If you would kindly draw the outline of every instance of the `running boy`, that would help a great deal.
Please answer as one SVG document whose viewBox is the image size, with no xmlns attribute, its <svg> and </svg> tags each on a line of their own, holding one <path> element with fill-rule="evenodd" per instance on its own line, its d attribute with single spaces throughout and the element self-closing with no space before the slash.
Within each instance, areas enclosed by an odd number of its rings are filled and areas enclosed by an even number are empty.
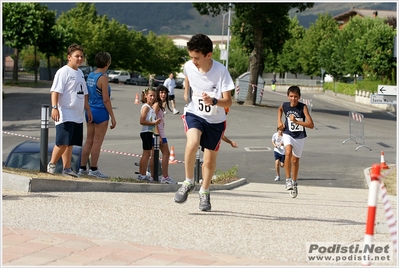
<svg viewBox="0 0 399 268">
<path fill-rule="evenodd" d="M 292 190 L 297 184 L 297 180 L 299 168 L 299 161 L 304 147 L 306 136 L 306 132 L 305 128 L 313 129 L 314 125 L 312 118 L 309 113 L 307 106 L 299 101 L 301 97 L 300 88 L 297 86 L 290 86 L 287 91 L 287 96 L 290 102 L 285 102 L 278 108 L 277 123 L 279 129 L 284 130 L 283 135 L 283 142 L 285 146 L 285 154 L 286 190 Z M 285 123 L 282 122 L 283 111 L 285 115 Z"/>
<path fill-rule="evenodd" d="M 182 203 L 186 201 L 189 193 L 193 191 L 195 187 L 194 176 L 194 166 L 196 158 L 196 153 L 200 145 L 204 148 L 203 165 L 203 182 L 199 194 L 199 208 L 202 212 L 211 210 L 209 186 L 213 175 L 216 169 L 216 160 L 222 136 L 226 127 L 226 115 L 224 107 L 230 107 L 232 103 L 231 92 L 235 87 L 232 79 L 226 68 L 220 63 L 212 59 L 213 44 L 209 37 L 203 34 L 195 34 L 187 43 L 188 53 L 191 60 L 185 63 L 184 67 L 185 83 L 185 91 L 184 96 L 185 100 L 188 104 L 182 117 L 187 139 L 185 153 L 185 174 L 186 178 L 182 185 L 175 194 L 174 200 L 178 203 Z M 191 85 L 192 92 L 191 101 L 189 102 L 189 91 L 190 87 L 186 85 Z"/>
<path fill-rule="evenodd" d="M 71 169 L 71 162 L 73 145 L 82 146 L 83 140 L 83 123 L 85 116 L 85 109 L 87 113 L 87 122 L 91 123 L 92 119 L 92 115 L 88 101 L 88 92 L 83 72 L 78 68 L 83 62 L 84 58 L 83 49 L 80 45 L 72 44 L 67 48 L 67 55 L 68 63 L 62 67 L 56 72 L 51 89 L 51 101 L 52 105 L 51 118 L 55 121 L 56 129 L 56 138 L 51 159 L 47 166 L 47 173 L 55 173 L 56 164 L 62 156 L 63 168 L 62 174 L 71 176 L 78 177 L 75 171 Z"/>
<path fill-rule="evenodd" d="M 284 167 L 285 156 L 285 152 L 283 140 L 283 134 L 281 129 L 277 128 L 277 132 L 273 134 L 271 141 L 274 148 L 274 154 L 275 164 L 276 176 L 274 180 L 275 181 L 279 181 L 280 179 L 280 166 Z"/>
</svg>

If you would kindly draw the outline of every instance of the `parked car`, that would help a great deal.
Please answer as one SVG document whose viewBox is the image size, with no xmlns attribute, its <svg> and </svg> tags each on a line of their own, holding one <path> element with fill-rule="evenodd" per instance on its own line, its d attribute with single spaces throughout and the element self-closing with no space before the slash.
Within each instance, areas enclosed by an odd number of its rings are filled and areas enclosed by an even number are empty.
<svg viewBox="0 0 399 268">
<path fill-rule="evenodd" d="M 115 70 L 111 72 L 108 75 L 109 82 L 118 83 L 120 82 L 124 83 L 126 80 L 131 78 L 129 73 L 127 71 L 119 70 Z"/>
<path fill-rule="evenodd" d="M 148 78 L 147 78 L 142 75 L 138 73 L 132 73 L 130 79 L 126 80 L 125 84 L 140 85 L 144 86 L 148 86 L 149 85 L 149 81 Z"/>
<path fill-rule="evenodd" d="M 154 78 L 152 87 L 153 85 L 153 87 L 157 87 L 159 85 L 163 85 L 164 82 L 168 77 L 164 75 L 156 75 Z"/>
<path fill-rule="evenodd" d="M 183 89 L 184 83 L 184 78 L 178 77 L 180 78 L 176 78 L 175 80 L 175 84 L 176 84 L 175 88 L 182 89 Z"/>
<path fill-rule="evenodd" d="M 84 77 L 86 81 L 88 76 L 93 70 L 94 72 L 95 68 L 91 66 L 80 66 L 79 69 L 81 69 L 84 74 Z"/>
<path fill-rule="evenodd" d="M 29 140 L 19 144 L 13 148 L 6 159 L 4 163 L 4 167 L 16 168 L 30 170 L 35 170 L 40 171 L 40 162 L 41 158 L 40 153 L 40 141 Z M 78 146 L 73 146 L 71 166 L 75 171 L 79 170 L 80 166 L 82 147 Z M 47 169 L 47 165 L 51 158 L 54 146 L 54 142 L 48 142 L 48 158 L 45 164 Z M 56 164 L 56 173 L 62 173 L 63 166 L 61 157 Z"/>
</svg>

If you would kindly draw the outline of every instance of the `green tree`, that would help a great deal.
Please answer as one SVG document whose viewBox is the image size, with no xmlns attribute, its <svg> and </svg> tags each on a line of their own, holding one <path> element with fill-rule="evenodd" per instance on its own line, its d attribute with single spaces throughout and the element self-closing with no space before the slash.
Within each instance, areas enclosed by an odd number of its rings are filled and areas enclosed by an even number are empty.
<svg viewBox="0 0 399 268">
<path fill-rule="evenodd" d="M 14 55 L 13 80 L 18 81 L 18 64 L 20 51 L 26 46 L 34 44 L 38 39 L 43 23 L 40 10 L 38 7 L 39 3 L 3 3 L 3 37 L 6 45 L 14 48 Z"/>
<path fill-rule="evenodd" d="M 41 16 L 44 22 L 40 37 L 37 41 L 37 46 L 39 51 L 45 54 L 46 59 L 47 63 L 48 74 L 49 80 L 52 80 L 51 73 L 51 57 L 54 56 L 61 57 L 60 62 L 62 61 L 62 55 L 70 44 L 72 38 L 71 29 L 68 24 L 64 25 L 60 23 L 56 24 L 56 12 L 48 10 L 47 6 L 42 6 L 42 14 Z"/>
<path fill-rule="evenodd" d="M 264 62 L 264 52 L 265 48 L 269 48 L 275 54 L 279 52 L 285 41 L 289 38 L 288 27 L 290 22 L 288 13 L 291 9 L 295 8 L 302 11 L 313 6 L 313 3 L 236 3 L 229 8 L 234 8 L 234 16 L 232 26 L 232 33 L 237 36 L 242 46 L 250 56 L 250 84 L 257 84 L 259 75 L 263 74 Z M 229 7 L 229 3 L 193 3 L 193 6 L 198 10 L 201 15 L 210 15 L 215 16 L 219 15 L 222 10 L 228 11 Z M 245 104 L 256 104 L 256 89 L 253 93 L 249 85 L 247 97 Z"/>
<path fill-rule="evenodd" d="M 284 44 L 282 50 L 277 57 L 279 67 L 279 71 L 288 72 L 293 73 L 297 79 L 297 74 L 302 74 L 303 72 L 302 66 L 299 60 L 300 51 L 302 47 L 302 40 L 305 33 L 305 29 L 299 25 L 299 22 L 296 16 L 292 19 L 291 19 L 289 28 L 290 38 Z"/>
<path fill-rule="evenodd" d="M 319 47 L 324 47 L 324 43 L 329 42 L 330 39 L 333 38 L 338 29 L 337 23 L 330 14 L 319 14 L 317 20 L 306 30 L 303 38 L 302 43 L 301 51 L 299 60 L 303 69 L 304 73 L 311 76 L 321 76 L 321 68 L 326 68 L 326 66 L 322 66 L 320 61 L 321 59 L 319 55 Z"/>
</svg>

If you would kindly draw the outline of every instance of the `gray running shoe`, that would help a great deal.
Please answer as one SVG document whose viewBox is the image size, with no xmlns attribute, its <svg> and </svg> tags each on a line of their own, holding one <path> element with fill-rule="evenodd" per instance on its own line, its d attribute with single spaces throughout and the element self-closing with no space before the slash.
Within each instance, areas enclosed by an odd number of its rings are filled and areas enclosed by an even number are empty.
<svg viewBox="0 0 399 268">
<path fill-rule="evenodd" d="M 108 177 L 108 176 L 104 174 L 98 169 L 94 171 L 93 171 L 90 169 L 88 173 L 89 176 L 92 176 L 103 179 L 107 179 Z"/>
<path fill-rule="evenodd" d="M 175 202 L 178 203 L 183 203 L 187 200 L 188 194 L 190 194 L 195 188 L 195 183 L 193 184 L 187 181 L 183 181 L 182 185 L 175 194 L 174 199 Z"/>
<path fill-rule="evenodd" d="M 66 176 L 79 177 L 72 169 L 73 168 L 66 168 L 68 169 L 63 169 L 62 174 Z"/>
<path fill-rule="evenodd" d="M 292 182 L 291 180 L 286 180 L 286 186 L 285 190 L 287 190 L 288 191 L 293 189 Z"/>
<path fill-rule="evenodd" d="M 211 209 L 210 196 L 210 192 L 200 192 L 199 195 L 200 202 L 199 205 L 199 210 L 202 211 L 210 211 Z"/>
<path fill-rule="evenodd" d="M 55 174 L 56 166 L 55 164 L 49 163 L 48 162 L 47 168 L 47 172 L 53 174 Z"/>
<path fill-rule="evenodd" d="M 79 168 L 78 175 L 88 175 L 88 171 L 83 169 Z"/>
</svg>

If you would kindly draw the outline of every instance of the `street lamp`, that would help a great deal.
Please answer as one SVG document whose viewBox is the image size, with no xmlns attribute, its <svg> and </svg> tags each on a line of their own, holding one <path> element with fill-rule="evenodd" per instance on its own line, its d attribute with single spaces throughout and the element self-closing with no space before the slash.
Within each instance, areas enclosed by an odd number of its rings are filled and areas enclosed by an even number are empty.
<svg viewBox="0 0 399 268">
<path fill-rule="evenodd" d="M 229 9 L 229 12 L 222 13 L 223 18 L 222 29 L 222 38 L 221 42 L 223 49 L 221 47 L 221 54 L 220 59 L 223 60 L 223 64 L 225 64 L 225 62 L 224 62 L 226 58 L 227 53 L 226 52 L 227 50 L 225 49 L 224 42 L 224 28 L 225 16 L 231 13 L 234 13 L 234 11 L 230 11 Z M 229 39 L 229 36 L 228 37 Z"/>
<path fill-rule="evenodd" d="M 227 47 L 226 64 L 226 68 L 228 71 L 228 67 L 229 51 L 230 35 L 230 29 L 231 13 L 231 7 L 232 5 L 233 4 L 229 3 L 229 10 L 228 15 L 229 13 L 228 20 L 228 25 L 227 42 Z"/>
</svg>

